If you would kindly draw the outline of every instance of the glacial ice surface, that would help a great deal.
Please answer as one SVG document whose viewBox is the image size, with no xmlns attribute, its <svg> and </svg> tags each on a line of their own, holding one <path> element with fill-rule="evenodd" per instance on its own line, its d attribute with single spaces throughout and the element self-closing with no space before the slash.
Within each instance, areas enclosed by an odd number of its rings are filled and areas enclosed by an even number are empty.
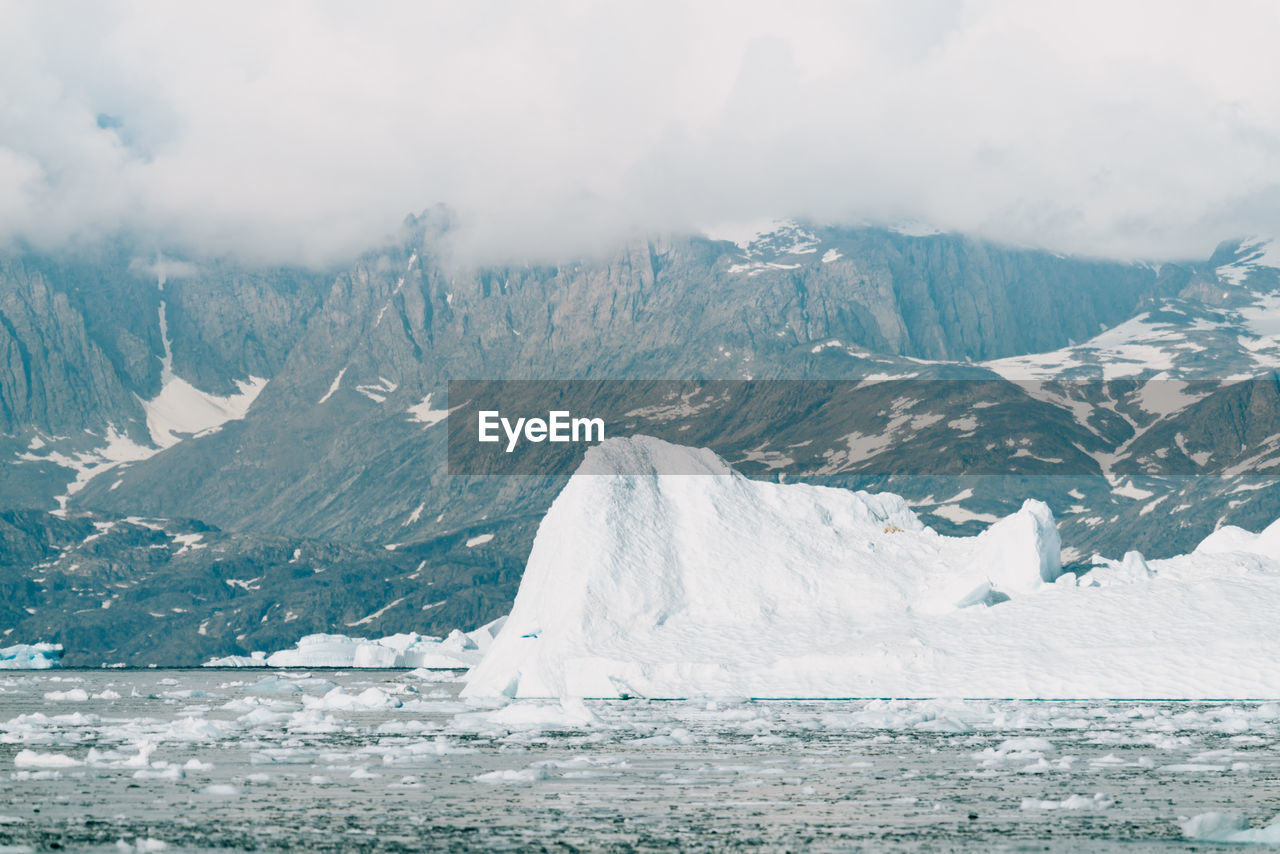
<svg viewBox="0 0 1280 854">
<path fill-rule="evenodd" d="M 1280 697 L 1280 634 L 1273 630 L 1274 613 L 1280 613 L 1280 553 L 1271 548 L 1272 532 L 1219 531 L 1190 555 L 1147 562 L 1136 551 L 1082 576 L 1061 575 L 1059 541 L 1049 507 L 1033 500 L 975 537 L 946 537 L 925 526 L 899 496 L 748 480 L 711 452 L 638 437 L 610 440 L 590 450 L 539 528 L 511 614 L 481 662 L 468 674 L 464 697 L 647 697 L 748 696 L 762 698 L 900 697 L 1131 698 Z"/>
</svg>

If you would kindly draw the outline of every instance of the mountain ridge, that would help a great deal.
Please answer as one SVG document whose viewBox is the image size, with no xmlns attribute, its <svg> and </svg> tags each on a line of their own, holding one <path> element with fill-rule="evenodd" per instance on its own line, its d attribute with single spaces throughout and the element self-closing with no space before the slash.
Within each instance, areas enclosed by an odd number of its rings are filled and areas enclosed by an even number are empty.
<svg viewBox="0 0 1280 854">
<path fill-rule="evenodd" d="M 226 560 L 276 567 L 268 541 L 328 543 L 389 579 L 454 578 L 446 603 L 423 613 L 388 611 L 369 632 L 468 628 L 498 616 L 513 590 L 537 524 L 563 478 L 492 480 L 447 476 L 442 416 L 448 379 L 469 377 L 820 378 L 971 376 L 1006 382 L 1020 371 L 1050 382 L 984 429 L 1004 435 L 1027 430 L 1026 457 L 1058 458 L 1068 435 L 1089 454 L 1150 453 L 1183 434 L 1190 454 L 1203 453 L 1195 424 L 1176 421 L 1189 404 L 1223 391 L 1221 380 L 1264 375 L 1280 361 L 1268 322 L 1277 281 L 1252 244 L 1225 245 L 1205 264 L 1119 264 L 995 246 L 953 235 L 906 235 L 883 229 L 822 228 L 798 223 L 744 245 L 694 235 L 633 242 L 606 258 L 553 265 L 508 265 L 462 270 L 449 263 L 438 218 L 414 218 L 403 242 L 371 252 L 341 272 L 243 270 L 229 264 L 181 265 L 159 285 L 158 260 L 139 264 L 120 256 L 80 283 L 105 282 L 103 294 L 67 297 L 75 282 L 13 273 L 13 261 L 0 266 L 1 394 L 13 398 L 0 442 L 0 483 L 7 506 L 50 513 L 45 536 L 62 539 L 37 591 L 19 581 L 33 575 L 29 551 L 13 546 L 2 564 L 36 614 L 14 615 L 28 639 L 59 640 L 76 636 L 51 577 L 87 573 L 83 587 L 104 602 L 133 544 L 121 543 L 119 559 L 89 554 L 64 528 L 78 518 L 106 525 L 133 518 L 195 520 L 218 533 L 224 557 L 165 545 L 173 570 L 157 570 L 156 591 L 180 596 L 183 575 L 218 576 Z M 1144 473 L 1138 465 L 1080 478 L 935 479 L 860 474 L 852 457 L 835 480 L 900 491 L 942 532 L 970 533 L 1034 491 L 1056 504 L 1070 561 L 1117 546 L 1109 527 L 1138 518 L 1153 500 L 1189 506 L 1198 520 L 1161 546 L 1171 549 L 1220 520 L 1280 515 L 1280 496 L 1268 485 L 1236 493 L 1239 483 L 1178 482 L 1179 472 Z M 226 629 L 195 636 L 187 616 L 152 617 L 139 601 L 129 632 L 100 625 L 100 642 L 134 662 L 232 654 L 297 640 L 262 607 L 309 594 L 287 569 L 261 573 L 266 590 L 217 589 Z M 268 380 L 245 413 L 162 449 L 155 447 L 144 404 L 162 391 L 166 352 L 174 375 L 206 395 L 228 394 L 250 376 Z M 311 629 L 341 622 L 367 599 L 371 614 L 410 587 L 397 580 L 390 591 L 364 580 L 322 606 Z M 18 379 L 42 370 L 65 432 L 34 410 L 17 417 Z M 911 428 L 894 440 L 903 460 L 954 441 L 935 424 L 935 439 Z M 56 378 L 96 364 L 100 404 Z M 1055 363 L 1068 377 L 1101 378 L 1082 393 L 1050 381 Z M 1177 407 L 1159 412 L 1153 390 L 1178 384 Z M 64 341 L 67 352 L 33 360 L 35 340 Z M 110 430 L 128 440 L 108 454 Z M 105 299 L 112 309 L 86 320 Z M 41 531 L 38 513 L 23 524 Z M 1030 425 L 1017 419 L 1042 410 Z"/>
</svg>

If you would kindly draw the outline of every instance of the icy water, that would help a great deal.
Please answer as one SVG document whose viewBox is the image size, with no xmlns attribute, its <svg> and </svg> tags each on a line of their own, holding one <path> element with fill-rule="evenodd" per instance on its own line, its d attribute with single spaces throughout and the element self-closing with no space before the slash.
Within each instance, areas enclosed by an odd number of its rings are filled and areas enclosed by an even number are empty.
<svg viewBox="0 0 1280 854">
<path fill-rule="evenodd" d="M 1215 846 L 1182 837 L 1181 821 L 1210 811 L 1243 813 L 1261 826 L 1280 812 L 1280 703 L 892 701 L 700 701 L 478 704 L 459 701 L 453 674 L 394 671 L 202 671 L 71 671 L 0 675 L 0 842 L 1 850 L 320 850 L 325 851 L 718 849 L 739 846 L 763 850 L 1202 851 Z"/>
</svg>

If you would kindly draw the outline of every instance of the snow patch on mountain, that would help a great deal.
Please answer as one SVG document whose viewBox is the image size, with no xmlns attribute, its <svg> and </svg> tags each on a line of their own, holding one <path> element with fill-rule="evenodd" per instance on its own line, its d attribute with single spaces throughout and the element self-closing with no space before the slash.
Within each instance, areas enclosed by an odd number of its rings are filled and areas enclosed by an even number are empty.
<svg viewBox="0 0 1280 854">
<path fill-rule="evenodd" d="M 317 402 L 317 405 L 327 402 L 339 389 L 347 369 L 346 367 L 343 367 L 334 378 L 326 392 Z"/>
<path fill-rule="evenodd" d="M 162 297 L 158 310 L 158 322 L 163 344 L 161 390 L 153 399 L 140 400 L 146 415 L 146 423 L 153 443 L 160 449 L 171 447 L 185 437 L 214 432 L 228 421 L 242 419 L 267 383 L 267 379 L 251 376 L 246 380 L 236 380 L 237 394 L 219 397 L 200 390 L 174 373 L 173 366 L 173 352 L 167 324 L 166 302 Z M 163 296 L 166 270 L 162 268 L 158 280 L 158 287 Z"/>
<path fill-rule="evenodd" d="M 728 224 L 704 230 L 709 239 L 734 243 L 744 260 L 729 267 L 728 273 L 755 276 L 767 271 L 798 269 L 797 257 L 818 253 L 821 241 L 815 234 L 794 220 L 776 219 L 735 224 Z M 824 256 L 823 261 L 835 260 L 828 257 Z"/>
<path fill-rule="evenodd" d="M 163 387 L 156 397 L 142 402 L 146 417 L 147 426 L 154 443 L 161 449 L 170 447 L 186 437 L 204 435 L 214 432 L 230 421 L 243 419 L 267 383 L 268 379 L 252 376 L 245 380 L 235 380 L 238 392 L 232 395 L 220 396 L 201 391 L 185 380 L 170 373 L 165 376 Z"/>
<path fill-rule="evenodd" d="M 1168 300 L 1155 311 L 1144 312 L 1082 343 L 1052 351 L 991 360 L 980 364 L 1013 381 L 1064 379 L 1116 380 L 1155 373 L 1162 379 L 1196 379 L 1243 380 L 1280 366 L 1280 295 L 1258 295 L 1247 304 L 1230 307 L 1194 307 L 1184 301 Z"/>
<path fill-rule="evenodd" d="M 702 229 L 704 234 L 709 240 L 728 242 L 745 251 L 749 250 L 753 243 L 780 230 L 795 225 L 790 220 L 782 219 L 768 218 L 764 219 L 722 223 Z"/>
<path fill-rule="evenodd" d="M 58 507 L 56 514 L 65 515 L 68 501 L 94 478 L 121 464 L 144 460 L 188 437 L 211 434 L 230 421 L 243 419 L 267 383 L 266 379 L 250 375 L 247 380 L 236 380 L 237 393 L 221 396 L 204 392 L 174 373 L 172 344 L 167 327 L 166 302 L 162 297 L 158 310 L 158 322 L 163 344 L 160 391 L 151 399 L 137 398 L 143 412 L 152 447 L 141 445 L 109 423 L 102 444 L 84 449 L 84 440 L 77 437 L 79 446 L 69 451 L 61 442 L 49 443 L 37 436 L 17 459 L 26 462 L 46 461 L 71 470 L 76 475 L 63 494 L 55 497 Z M 160 265 L 157 285 L 162 295 L 169 266 Z"/>
<path fill-rule="evenodd" d="M 144 460 L 156 453 L 156 449 L 140 445 L 109 424 L 104 437 L 104 444 L 84 451 L 62 452 L 42 443 L 37 449 L 42 454 L 30 449 L 17 455 L 16 460 L 27 462 L 50 462 L 73 471 L 75 476 L 63 494 L 55 497 L 58 507 L 53 513 L 62 516 L 66 515 L 66 506 L 71 497 L 81 490 L 95 477 L 123 463 Z"/>
<path fill-rule="evenodd" d="M 411 420 L 422 424 L 426 427 L 430 427 L 445 420 L 449 414 L 449 410 L 432 408 L 433 393 L 428 393 L 419 404 L 409 407 L 408 412 Z"/>
<path fill-rule="evenodd" d="M 1232 261 L 1216 268 L 1215 272 L 1220 280 L 1234 287 L 1241 287 L 1254 272 L 1261 269 L 1280 269 L 1280 247 L 1273 239 L 1254 236 L 1242 241 Z"/>
<path fill-rule="evenodd" d="M 389 395 L 398 389 L 397 383 L 385 377 L 379 376 L 377 382 L 357 385 L 355 390 L 376 403 L 384 403 Z"/>
</svg>

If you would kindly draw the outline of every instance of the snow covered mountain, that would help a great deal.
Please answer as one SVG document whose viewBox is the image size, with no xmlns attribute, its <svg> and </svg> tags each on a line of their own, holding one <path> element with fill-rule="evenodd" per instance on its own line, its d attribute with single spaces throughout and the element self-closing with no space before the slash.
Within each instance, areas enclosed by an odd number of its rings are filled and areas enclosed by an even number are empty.
<svg viewBox="0 0 1280 854">
<path fill-rule="evenodd" d="M 895 425 L 832 421 L 813 448 L 846 454 L 826 475 L 833 484 L 892 489 L 942 532 L 970 534 L 1034 496 L 1048 502 L 1060 520 L 1067 563 L 1137 545 L 1163 555 L 1184 551 L 1224 520 L 1256 528 L 1280 514 L 1280 493 L 1214 426 L 1226 411 L 1247 446 L 1261 448 L 1275 404 L 1266 381 L 1248 382 L 1276 366 L 1275 272 L 1257 245 L 1226 244 L 1205 264 L 1117 264 L 997 246 L 952 235 L 792 223 L 723 240 L 684 235 L 637 242 L 605 256 L 557 266 L 515 265 L 460 270 L 446 256 L 448 216 L 437 210 L 410 222 L 401 243 L 371 252 L 343 271 L 249 270 L 225 263 L 181 262 L 125 245 L 77 258 L 10 257 L 0 266 L 0 511 L 0 583 L 9 593 L 5 626 L 12 640 L 63 642 L 69 664 L 108 661 L 195 663 L 213 656 L 276 648 L 362 619 L 370 636 L 478 627 L 508 610 L 538 525 L 565 478 L 451 478 L 444 473 L 446 382 L 457 377 L 877 378 L 919 397 L 920 379 L 982 379 L 1005 403 L 976 413 L 974 429 L 910 417 Z M 788 428 L 761 414 L 758 433 L 714 449 L 759 477 L 778 474 L 748 457 Z M 927 476 L 959 438 L 983 452 L 983 470 L 1014 474 Z M 888 437 L 883 445 L 850 446 L 849 435 L 876 430 Z M 1078 463 L 1067 477 L 1055 466 L 1069 454 Z M 922 416 L 942 403 L 911 399 Z"/>
</svg>

